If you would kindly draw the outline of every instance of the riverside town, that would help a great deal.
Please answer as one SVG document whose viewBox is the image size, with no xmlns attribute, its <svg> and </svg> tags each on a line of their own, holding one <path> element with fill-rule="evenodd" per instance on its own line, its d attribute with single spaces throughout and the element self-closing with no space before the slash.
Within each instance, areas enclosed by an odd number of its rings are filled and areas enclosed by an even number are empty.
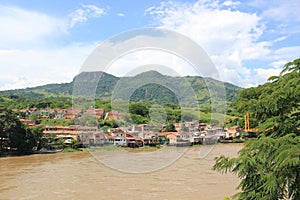
<svg viewBox="0 0 300 200">
<path fill-rule="evenodd" d="M 197 120 L 186 122 L 172 124 L 172 130 L 167 130 L 166 126 L 161 124 L 157 125 L 146 124 L 142 124 L 127 126 L 121 126 L 104 130 L 96 126 L 68 125 L 69 126 L 54 125 L 53 126 L 36 124 L 36 120 L 24 119 L 21 118 L 20 121 L 32 128 L 35 127 L 42 127 L 44 139 L 48 138 L 48 142 L 51 137 L 52 142 L 46 143 L 42 150 L 54 150 L 54 148 L 73 147 L 84 147 L 110 145 L 114 145 L 126 147 L 142 147 L 146 145 L 153 146 L 163 145 L 182 146 L 188 146 L 198 144 L 213 144 L 219 141 L 231 142 L 234 138 L 236 142 L 241 140 L 240 136 L 244 130 L 239 126 L 222 127 L 215 125 L 211 125 L 207 123 L 201 123 Z M 72 108 L 62 109 L 58 108 L 52 109 L 44 109 L 40 110 L 32 108 L 27 109 L 13 110 L 20 116 L 26 116 L 30 119 L 30 115 L 35 115 L 35 119 L 60 119 L 73 120 L 85 116 L 89 116 L 101 120 L 122 120 L 122 114 L 115 111 L 105 112 L 104 108 L 95 109 L 91 108 L 84 110 L 80 108 Z M 60 141 L 60 145 L 58 145 L 58 141 Z"/>
</svg>

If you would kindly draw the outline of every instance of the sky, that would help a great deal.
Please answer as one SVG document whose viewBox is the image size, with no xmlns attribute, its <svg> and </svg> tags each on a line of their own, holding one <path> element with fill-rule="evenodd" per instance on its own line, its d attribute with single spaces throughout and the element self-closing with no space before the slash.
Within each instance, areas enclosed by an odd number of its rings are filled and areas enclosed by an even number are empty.
<svg viewBox="0 0 300 200">
<path fill-rule="evenodd" d="M 16 89 L 30 87 L 52 83 L 61 83 L 70 82 L 80 71 L 83 64 L 96 47 L 111 38 L 128 31 L 152 27 L 175 31 L 189 38 L 198 44 L 208 55 L 215 65 L 219 73 L 219 79 L 243 87 L 250 87 L 265 83 L 270 76 L 278 75 L 285 63 L 300 57 L 300 16 L 298 12 L 300 5 L 300 0 L 285 0 L 261 1 L 257 0 L 241 1 L 222 0 L 218 1 L 204 0 L 180 0 L 176 1 L 140 0 L 46 0 L 0 0 L 0 90 Z M 149 64 L 168 65 L 179 75 L 200 75 L 188 68 L 188 64 L 168 53 L 159 51 L 145 50 L 129 54 L 116 61 L 106 72 L 119 76 L 127 75 L 134 66 Z M 163 59 L 169 61 L 160 63 Z"/>
</svg>

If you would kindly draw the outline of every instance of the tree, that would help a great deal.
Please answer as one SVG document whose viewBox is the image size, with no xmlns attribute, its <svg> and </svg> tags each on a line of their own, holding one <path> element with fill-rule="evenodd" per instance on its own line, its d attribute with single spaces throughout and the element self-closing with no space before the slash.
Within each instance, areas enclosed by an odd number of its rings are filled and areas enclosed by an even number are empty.
<svg viewBox="0 0 300 200">
<path fill-rule="evenodd" d="M 44 128 L 41 126 L 36 126 L 38 127 L 31 128 L 31 132 L 33 135 L 34 139 L 34 143 L 36 147 L 37 150 L 40 150 L 43 146 L 44 145 L 43 141 L 42 137 L 43 139 L 43 132 Z"/>
<path fill-rule="evenodd" d="M 132 114 L 130 115 L 132 122 L 134 122 L 136 124 L 144 124 L 149 123 L 149 118 L 141 116 L 142 115 Z"/>
<path fill-rule="evenodd" d="M 118 125 L 117 121 L 112 119 L 113 120 L 108 120 L 98 119 L 99 125 L 101 128 L 101 129 L 106 131 L 107 130 L 110 128 L 117 128 L 118 126 Z"/>
<path fill-rule="evenodd" d="M 239 92 L 236 101 L 232 103 L 236 114 L 251 113 L 252 119 L 252 128 L 257 127 L 260 131 L 261 134 L 268 135 L 274 137 L 279 137 L 289 133 L 294 133 L 300 136 L 299 130 L 296 128 L 300 127 L 300 99 L 299 101 L 300 93 L 300 74 L 299 65 L 300 59 L 297 59 L 292 62 L 287 63 L 284 67 L 284 69 L 277 78 L 271 77 L 270 81 L 260 86 L 253 88 L 245 89 Z"/>
<path fill-rule="evenodd" d="M 263 137 L 259 139 L 252 139 L 247 141 L 243 149 L 239 152 L 239 156 L 236 158 L 229 158 L 222 156 L 216 158 L 216 162 L 213 169 L 224 173 L 231 172 L 238 175 L 238 176 L 242 181 L 237 188 L 243 191 L 233 196 L 238 199 L 257 199 L 261 200 L 266 199 L 266 200 L 273 199 L 292 199 L 296 200 L 300 199 L 300 153 L 300 137 L 298 137 L 294 134 L 290 134 L 276 139 L 269 137 Z"/>
<path fill-rule="evenodd" d="M 176 132 L 176 130 L 174 124 L 170 123 L 168 123 L 165 128 L 165 132 Z"/>
<path fill-rule="evenodd" d="M 139 116 L 145 117 L 149 117 L 149 106 L 146 104 L 138 102 L 140 103 L 137 103 L 131 102 L 129 105 L 129 112 L 132 114 L 141 115 Z"/>
<path fill-rule="evenodd" d="M 268 82 L 261 86 L 256 87 L 243 90 L 239 92 L 238 97 L 234 104 L 237 113 L 242 113 L 251 112 L 257 127 L 260 131 L 259 138 L 248 140 L 243 148 L 239 153 L 237 158 L 230 158 L 223 156 L 217 157 L 213 169 L 224 173 L 231 172 L 237 174 L 241 181 L 238 187 L 242 191 L 234 196 L 236 199 L 249 199 L 253 200 L 268 199 L 289 199 L 296 200 L 300 199 L 300 103 L 299 99 L 300 95 L 300 58 L 286 64 L 283 70 L 278 77 L 271 77 Z"/>
<path fill-rule="evenodd" d="M 10 148 L 23 153 L 31 151 L 36 145 L 36 141 L 34 136 L 31 131 L 30 128 L 25 126 L 26 125 L 21 124 L 21 126 L 19 126 L 15 127 L 14 132 L 10 133 L 9 135 L 9 139 L 10 143 L 9 144 Z"/>
<path fill-rule="evenodd" d="M 37 145 L 37 140 L 40 134 L 39 130 L 35 130 L 33 134 L 31 129 L 25 125 L 21 123 L 14 113 L 12 111 L 2 107 L 0 109 L 0 133 L 1 145 L 0 149 L 1 151 L 8 150 L 15 150 L 21 152 L 27 152 Z"/>
</svg>

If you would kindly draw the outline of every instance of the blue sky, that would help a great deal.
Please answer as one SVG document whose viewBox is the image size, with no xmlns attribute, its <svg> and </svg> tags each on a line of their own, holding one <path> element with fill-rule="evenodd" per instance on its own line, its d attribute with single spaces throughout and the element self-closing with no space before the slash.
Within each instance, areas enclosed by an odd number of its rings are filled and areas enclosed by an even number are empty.
<svg viewBox="0 0 300 200">
<path fill-rule="evenodd" d="M 81 66 L 90 53 L 102 42 L 113 36 L 132 29 L 151 27 L 158 27 L 176 31 L 187 36 L 199 44 L 207 53 L 215 64 L 223 80 L 244 87 L 256 86 L 265 82 L 269 76 L 277 75 L 286 62 L 300 57 L 300 16 L 297 10 L 300 6 L 299 0 L 249 1 L 233 1 L 187 0 L 183 1 L 113 0 L 91 0 L 87 1 L 77 0 L 52 1 L 26 0 L 0 0 L 0 90 L 30 87 L 50 83 L 70 82 L 75 75 L 80 71 Z M 147 52 L 134 54 L 121 60 L 108 72 L 118 76 L 126 74 L 126 69 L 137 64 L 133 60 L 140 59 L 155 64 L 156 60 L 169 59 L 155 53 Z M 182 62 L 173 63 L 173 69 L 182 75 L 198 75 L 181 66 Z"/>
</svg>

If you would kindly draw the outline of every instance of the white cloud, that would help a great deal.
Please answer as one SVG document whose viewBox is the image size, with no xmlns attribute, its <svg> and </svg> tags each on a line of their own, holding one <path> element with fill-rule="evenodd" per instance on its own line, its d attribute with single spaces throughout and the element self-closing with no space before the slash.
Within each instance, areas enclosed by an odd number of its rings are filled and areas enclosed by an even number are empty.
<svg viewBox="0 0 300 200">
<path fill-rule="evenodd" d="M 278 76 L 282 70 L 281 68 L 277 68 L 276 66 L 273 68 L 266 68 L 268 69 L 262 68 L 258 68 L 254 69 L 254 72 L 253 77 L 255 77 L 254 82 L 255 80 L 254 84 L 257 85 L 264 83 L 268 80 L 269 77 L 274 76 Z M 253 86 L 252 84 L 250 85 L 248 85 L 248 87 Z"/>
<path fill-rule="evenodd" d="M 74 27 L 77 24 L 81 24 L 86 22 L 90 19 L 100 17 L 106 14 L 105 9 L 98 7 L 94 5 L 81 5 L 81 7 L 65 17 L 59 18 L 47 15 L 43 13 L 35 11 L 27 10 L 12 6 L 4 6 L 0 5 L 0 49 L 27 49 L 29 45 L 32 49 L 32 47 L 41 46 L 45 46 L 49 45 L 49 38 L 58 38 L 63 35 L 69 34 L 70 28 Z"/>
<path fill-rule="evenodd" d="M 144 49 L 146 50 L 136 51 L 121 57 L 112 64 L 105 72 L 113 74 L 117 76 L 130 76 L 138 74 L 145 71 L 154 70 L 166 75 L 180 76 L 184 76 L 192 74 L 199 75 L 195 69 L 189 64 L 178 56 L 162 51 Z"/>
<path fill-rule="evenodd" d="M 64 46 L 52 45 L 53 40 L 51 38 L 59 39 L 59 37 L 69 34 L 71 24 L 85 23 L 88 19 L 104 15 L 104 10 L 98 7 L 91 5 L 81 5 L 82 13 L 78 10 L 73 13 L 80 13 L 71 19 L 67 15 L 62 18 L 58 18 L 34 11 L 27 10 L 11 6 L 0 6 L 0 69 L 1 73 L 0 78 L 0 90 L 12 89 L 30 87 L 50 83 L 69 82 L 78 73 L 82 63 L 96 46 L 96 44 L 90 43 L 83 44 L 77 43 L 68 44 Z"/>
<path fill-rule="evenodd" d="M 16 47 L 20 47 L 26 45 L 32 45 L 36 44 L 40 42 L 47 37 L 53 36 L 67 32 L 67 24 L 65 20 L 49 16 L 38 12 L 25 10 L 18 8 L 14 7 L 2 6 L 0 4 L 0 49 L 8 49 Z"/>
<path fill-rule="evenodd" d="M 250 77 L 252 75 L 250 70 L 243 66 L 243 62 L 247 60 L 257 59 L 261 59 L 270 53 L 269 47 L 272 42 L 259 42 L 258 40 L 264 32 L 265 28 L 261 21 L 260 17 L 255 14 L 247 13 L 236 10 L 224 9 L 224 5 L 229 6 L 238 4 L 238 2 L 226 1 L 223 5 L 219 5 L 210 1 L 199 1 L 194 4 L 178 3 L 163 3 L 158 7 L 148 9 L 146 12 L 157 17 L 158 22 L 158 26 L 177 31 L 188 36 L 204 48 L 216 64 L 223 79 L 223 80 L 231 82 L 239 85 L 244 86 L 254 83 Z"/>
<path fill-rule="evenodd" d="M 238 1 L 234 1 L 236 2 L 229 0 L 226 1 L 221 5 L 225 6 L 229 6 L 227 7 L 238 5 L 241 3 Z"/>
<path fill-rule="evenodd" d="M 300 1 L 298 0 L 288 0 L 290 1 L 282 0 L 273 0 L 271 4 L 268 4 L 266 5 L 267 9 L 263 12 L 263 16 L 266 17 L 273 19 L 271 20 L 280 21 L 285 21 L 287 22 L 292 20 L 293 21 L 300 21 L 299 9 L 300 5 Z"/>
<path fill-rule="evenodd" d="M 75 26 L 77 24 L 81 24 L 86 22 L 91 18 L 97 18 L 102 16 L 106 14 L 106 13 L 105 9 L 99 7 L 94 5 L 81 5 L 81 8 L 78 9 L 69 14 L 70 20 L 70 26 L 71 28 Z"/>
<path fill-rule="evenodd" d="M 77 75 L 82 64 L 86 58 L 96 46 L 96 44 L 73 44 L 62 48 L 46 50 L 4 50 L 0 51 L 0 69 L 1 73 L 0 80 L 0 90 L 4 90 L 11 89 L 31 87 L 51 83 L 69 82 Z"/>
<path fill-rule="evenodd" d="M 273 54 L 274 58 L 288 61 L 291 61 L 296 58 L 299 57 L 300 47 L 300 46 L 291 46 L 287 47 L 283 47 L 278 49 L 273 52 Z"/>
<path fill-rule="evenodd" d="M 122 17 L 126 16 L 125 15 L 124 13 L 118 13 L 117 16 Z"/>
<path fill-rule="evenodd" d="M 147 65 L 162 65 L 171 68 L 176 74 L 183 75 L 191 74 L 195 75 L 199 75 L 207 77 L 220 78 L 215 67 L 203 49 L 202 49 L 189 39 L 175 32 L 162 29 L 147 29 L 135 30 L 123 33 L 104 42 L 96 49 L 92 53 L 84 64 L 81 70 L 84 71 L 103 71 L 117 75 L 124 74 L 136 67 Z M 112 62 L 117 60 L 118 61 L 113 67 L 111 66 Z M 187 67 L 190 62 L 194 67 L 191 66 Z M 177 42 L 179 41 L 180 45 Z"/>
<path fill-rule="evenodd" d="M 17 77 L 13 79 L 11 79 L 0 87 L 0 90 L 5 90 L 14 89 L 19 88 L 17 89 L 26 88 L 23 86 L 27 86 L 25 87 L 32 85 L 32 86 L 36 85 L 25 77 Z"/>
</svg>

